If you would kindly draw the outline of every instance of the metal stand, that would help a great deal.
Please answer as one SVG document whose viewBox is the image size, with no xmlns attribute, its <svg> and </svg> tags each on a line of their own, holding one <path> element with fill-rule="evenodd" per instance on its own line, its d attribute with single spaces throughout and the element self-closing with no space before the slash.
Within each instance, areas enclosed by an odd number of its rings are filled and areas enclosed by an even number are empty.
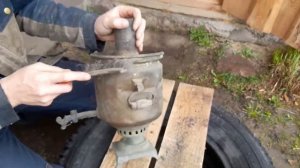
<svg viewBox="0 0 300 168">
<path fill-rule="evenodd" d="M 123 163 L 130 161 L 128 160 L 136 159 L 144 157 L 153 157 L 157 159 L 158 155 L 156 150 L 152 144 L 147 140 L 146 140 L 144 136 L 140 136 L 136 137 L 123 137 L 120 141 L 113 143 L 113 146 L 112 146 L 116 154 L 116 159 L 117 161 L 116 168 L 121 168 Z"/>
</svg>

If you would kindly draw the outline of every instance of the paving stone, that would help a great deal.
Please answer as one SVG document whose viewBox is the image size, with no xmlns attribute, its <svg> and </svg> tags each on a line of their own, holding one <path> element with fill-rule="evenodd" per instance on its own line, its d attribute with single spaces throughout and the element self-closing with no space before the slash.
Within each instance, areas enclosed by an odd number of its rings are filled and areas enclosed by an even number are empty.
<svg viewBox="0 0 300 168">
<path fill-rule="evenodd" d="M 232 30 L 234 31 L 230 32 L 230 34 L 229 38 L 235 41 L 244 42 L 251 42 L 253 43 L 257 41 L 257 37 L 255 37 L 255 35 L 253 33 L 246 29 L 235 29 L 237 30 Z"/>
<path fill-rule="evenodd" d="M 240 56 L 232 55 L 233 56 L 224 57 L 219 60 L 216 68 L 218 72 L 225 72 L 230 73 L 241 76 L 245 77 L 254 76 L 257 74 L 255 66 L 247 59 Z"/>
</svg>

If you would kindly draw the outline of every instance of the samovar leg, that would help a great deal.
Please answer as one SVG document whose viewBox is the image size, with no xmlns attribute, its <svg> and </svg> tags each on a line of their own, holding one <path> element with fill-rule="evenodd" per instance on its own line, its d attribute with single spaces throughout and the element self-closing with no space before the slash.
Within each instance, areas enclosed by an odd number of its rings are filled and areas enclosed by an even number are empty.
<svg viewBox="0 0 300 168">
<path fill-rule="evenodd" d="M 127 162 L 130 160 L 136 159 L 144 157 L 153 157 L 157 159 L 158 155 L 156 150 L 154 146 L 145 138 L 143 133 L 132 136 L 128 135 L 128 133 L 127 132 L 127 136 L 122 133 L 123 137 L 120 141 L 116 142 L 113 143 L 112 147 L 116 155 L 116 162 L 117 160 L 116 168 L 121 168 L 123 163 Z"/>
</svg>

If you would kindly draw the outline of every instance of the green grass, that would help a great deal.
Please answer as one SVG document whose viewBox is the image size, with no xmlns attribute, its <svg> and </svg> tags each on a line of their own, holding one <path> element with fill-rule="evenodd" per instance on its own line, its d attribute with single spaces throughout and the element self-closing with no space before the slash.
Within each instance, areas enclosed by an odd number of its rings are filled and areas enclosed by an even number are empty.
<svg viewBox="0 0 300 168">
<path fill-rule="evenodd" d="M 187 74 L 182 74 L 177 77 L 179 81 L 180 80 L 181 82 L 185 82 L 189 79 L 188 78 Z"/>
<path fill-rule="evenodd" d="M 246 101 L 240 101 L 243 105 L 243 111 L 245 114 L 245 119 L 249 120 L 262 129 L 265 129 L 264 133 L 268 133 L 263 141 L 280 150 L 287 154 L 299 156 L 300 152 L 300 132 L 296 130 L 300 128 L 300 117 L 296 110 L 296 113 L 293 108 L 286 107 L 286 104 L 293 103 L 294 99 L 290 96 L 289 103 L 285 102 L 286 98 L 282 96 L 295 94 L 300 95 L 300 52 L 294 49 L 287 49 L 285 50 L 276 50 L 272 56 L 272 59 L 268 67 L 270 68 L 257 76 L 251 77 L 243 77 L 228 73 L 219 73 L 212 71 L 210 81 L 215 87 L 223 87 L 235 95 L 235 97 Z M 251 58 L 256 57 L 256 53 L 252 50 L 248 48 L 244 48 L 237 53 L 246 58 Z M 214 59 L 222 58 L 226 50 L 224 46 L 218 45 L 220 46 L 214 49 Z M 283 130 L 285 131 L 274 131 L 274 129 Z M 287 111 L 281 110 L 283 109 L 287 109 Z"/>
<path fill-rule="evenodd" d="M 219 87 L 217 86 L 222 86 L 226 88 L 230 91 L 239 95 L 240 95 L 244 92 L 250 89 L 253 89 L 260 81 L 260 79 L 259 78 L 255 76 L 251 77 L 243 77 L 231 74 L 232 73 L 216 73 L 213 71 L 211 71 L 211 73 L 213 77 L 213 82 L 214 86 Z"/>
<path fill-rule="evenodd" d="M 258 104 L 254 103 L 250 103 L 246 105 L 245 110 L 246 113 L 248 118 L 250 118 L 256 121 L 271 121 L 272 117 L 272 113 L 268 110 L 264 109 L 263 107 Z"/>
<path fill-rule="evenodd" d="M 190 40 L 194 41 L 195 42 L 200 46 L 205 47 L 210 47 L 212 45 L 213 41 L 214 38 L 212 34 L 211 34 L 206 30 L 205 26 L 201 26 L 197 28 L 191 28 L 189 32 Z"/>
<path fill-rule="evenodd" d="M 281 106 L 281 101 L 278 95 L 272 95 L 271 98 L 268 99 L 268 103 L 274 107 L 277 108 Z"/>
<path fill-rule="evenodd" d="M 272 60 L 271 71 L 273 75 L 273 80 L 274 90 L 284 93 L 285 92 L 295 93 L 295 92 L 299 93 L 300 89 L 300 72 L 299 74 L 300 66 L 300 52 L 295 49 L 291 49 L 283 50 L 276 50 L 273 55 Z"/>
<path fill-rule="evenodd" d="M 300 134 L 299 134 L 294 138 L 293 142 L 292 149 L 293 150 L 296 151 L 294 150 L 300 151 Z"/>
<path fill-rule="evenodd" d="M 224 43 L 226 44 L 222 44 L 218 46 L 218 47 L 214 49 L 214 58 L 216 58 L 215 62 L 216 61 L 217 61 L 225 55 L 226 50 L 228 47 L 229 46 L 228 43 Z"/>
<path fill-rule="evenodd" d="M 249 48 L 246 47 L 242 48 L 242 50 L 240 52 L 241 55 L 246 58 L 254 58 L 255 56 L 255 54 L 253 50 Z"/>
</svg>

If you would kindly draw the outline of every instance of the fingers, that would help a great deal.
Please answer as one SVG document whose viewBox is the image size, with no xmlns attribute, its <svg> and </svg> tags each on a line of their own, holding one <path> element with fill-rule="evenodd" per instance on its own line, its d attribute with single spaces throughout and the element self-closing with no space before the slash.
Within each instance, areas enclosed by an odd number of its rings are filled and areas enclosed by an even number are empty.
<svg viewBox="0 0 300 168">
<path fill-rule="evenodd" d="M 141 13 L 141 11 L 137 8 L 129 6 L 119 6 L 117 7 L 119 12 L 120 17 L 127 18 L 134 17 L 133 28 L 136 32 L 136 45 L 139 51 L 142 51 L 143 49 L 144 33 L 146 26 L 146 21 L 142 18 Z M 125 26 L 124 28 L 126 28 Z"/>
<path fill-rule="evenodd" d="M 46 106 L 50 106 L 48 105 L 52 104 L 53 100 L 60 95 L 66 93 L 71 92 L 73 87 L 71 82 L 64 82 L 66 83 L 52 84 L 40 85 L 34 90 L 35 94 L 35 100 L 37 101 L 29 102 L 29 104 L 35 105 Z"/>
<path fill-rule="evenodd" d="M 96 25 L 95 29 L 99 31 L 95 31 L 96 33 L 99 38 L 104 41 L 111 40 L 112 40 L 112 37 L 104 37 L 106 36 L 110 36 L 114 28 L 115 29 L 123 29 L 128 27 L 129 26 L 129 22 L 125 19 L 124 18 L 120 18 L 116 17 L 118 18 L 103 19 L 103 21 L 100 21 L 95 23 Z M 103 26 L 100 25 L 102 24 Z M 101 32 L 99 33 L 96 32 Z"/>
<path fill-rule="evenodd" d="M 143 49 L 144 33 L 146 25 L 146 21 L 142 18 L 141 13 L 141 11 L 137 8 L 129 6 L 118 6 L 117 9 L 118 7 L 120 17 L 128 18 L 130 17 L 134 17 L 133 28 L 136 32 L 136 45 L 139 51 L 142 51 Z"/>
<path fill-rule="evenodd" d="M 83 81 L 88 80 L 92 77 L 88 73 L 82 72 L 77 72 L 69 70 L 51 66 L 41 63 L 36 63 L 20 69 L 14 73 L 1 80 L 1 85 L 10 103 L 14 107 L 20 104 L 35 105 L 39 105 L 46 106 L 51 104 L 54 98 L 55 98 L 61 94 L 69 92 L 72 90 L 72 81 Z"/>
<path fill-rule="evenodd" d="M 139 51 L 142 51 L 143 49 L 144 33 L 146 25 L 146 21 L 142 18 L 141 13 L 141 11 L 137 8 L 129 6 L 117 6 L 117 7 L 98 17 L 95 23 L 95 33 L 100 40 L 105 41 L 114 41 L 114 37 L 112 33 L 114 28 L 115 29 L 123 29 L 128 27 L 129 25 L 129 21 L 125 18 L 134 18 L 133 27 L 133 29 L 136 33 L 136 45 Z"/>
<path fill-rule="evenodd" d="M 144 19 L 142 19 L 141 13 L 139 9 L 135 8 L 134 9 L 133 14 L 134 18 L 133 29 L 136 31 L 139 27 Z"/>
<path fill-rule="evenodd" d="M 123 18 L 129 18 L 133 17 L 134 18 L 133 29 L 136 31 L 139 27 L 141 25 L 142 21 L 141 11 L 137 8 L 129 6 L 118 6 L 119 16 Z"/>
<path fill-rule="evenodd" d="M 38 62 L 34 64 L 29 66 L 33 67 L 32 66 L 35 68 L 39 69 L 40 71 L 44 71 L 57 72 L 61 72 L 65 70 L 66 69 L 63 69 L 59 67 L 49 65 L 39 62 Z"/>
<path fill-rule="evenodd" d="M 85 72 L 66 71 L 58 73 L 48 73 L 47 76 L 49 78 L 47 78 L 50 83 L 61 83 L 66 82 L 79 81 L 83 81 L 90 80 L 91 78 L 90 74 L 89 74 Z"/>
<path fill-rule="evenodd" d="M 72 91 L 73 86 L 71 82 L 67 83 L 63 83 L 51 85 L 47 88 L 46 94 L 53 95 L 67 93 Z"/>
<path fill-rule="evenodd" d="M 108 26 L 112 29 L 123 29 L 128 27 L 129 25 L 129 23 L 126 19 L 122 18 L 114 18 L 113 20 L 112 18 L 110 25 Z"/>
<path fill-rule="evenodd" d="M 137 30 L 142 21 L 141 11 L 137 8 L 129 6 L 118 6 L 117 9 L 119 12 L 119 16 L 123 18 L 129 18 L 134 17 L 133 29 L 136 30 Z"/>
<path fill-rule="evenodd" d="M 71 91 L 73 87 L 71 82 L 68 83 L 58 84 L 50 85 L 46 88 L 43 88 L 37 91 L 37 96 L 39 96 L 38 102 L 35 103 L 38 105 L 45 106 L 49 106 L 53 101 L 55 98 L 64 93 L 67 93 Z"/>
<path fill-rule="evenodd" d="M 143 18 L 141 24 L 136 32 L 136 40 L 137 38 L 136 42 L 136 45 L 139 50 L 139 51 L 143 51 L 144 34 L 144 33 L 146 26 L 146 22 Z"/>
</svg>

